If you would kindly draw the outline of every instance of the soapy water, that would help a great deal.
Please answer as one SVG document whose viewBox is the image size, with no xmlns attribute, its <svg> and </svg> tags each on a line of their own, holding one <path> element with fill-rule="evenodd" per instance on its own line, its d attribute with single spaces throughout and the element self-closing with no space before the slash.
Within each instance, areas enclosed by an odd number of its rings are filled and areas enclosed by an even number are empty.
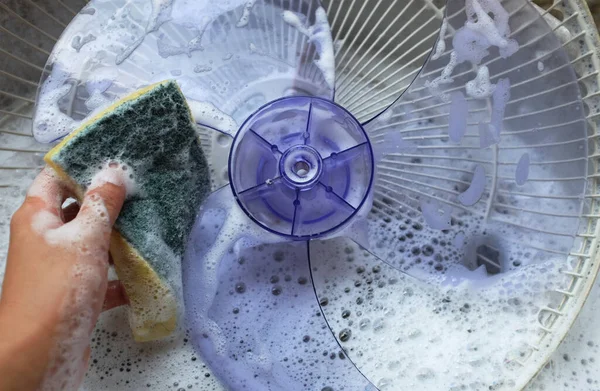
<svg viewBox="0 0 600 391">
<path fill-rule="evenodd" d="M 348 352 L 349 356 L 380 389 L 400 387 L 419 387 L 425 389 L 451 389 L 467 379 L 493 384 L 504 378 L 509 385 L 512 371 L 502 360 L 505 352 L 498 350 L 498 344 L 489 343 L 489 337 L 504 341 L 503 346 L 518 346 L 530 329 L 522 324 L 524 319 L 537 308 L 538 293 L 549 287 L 535 286 L 540 276 L 548 273 L 540 268 L 528 270 L 526 280 L 509 277 L 489 288 L 489 302 L 481 298 L 467 286 L 449 289 L 448 297 L 415 283 L 365 255 L 361 250 L 345 242 L 336 246 L 329 242 L 324 246 L 333 248 L 331 253 L 313 257 L 321 303 L 328 302 L 324 308 L 336 335 L 346 328 L 352 332 L 343 346 Z M 212 391 L 221 389 L 214 375 L 229 377 L 225 382 L 254 376 L 255 371 L 236 373 L 235 368 L 261 368 L 258 381 L 278 376 L 278 384 L 306 384 L 300 381 L 319 377 L 318 368 L 333 377 L 329 382 L 317 383 L 325 387 L 364 390 L 365 385 L 350 367 L 338 366 L 351 363 L 348 359 L 339 358 L 340 349 L 334 345 L 324 348 L 323 342 L 330 341 L 329 330 L 318 327 L 313 331 L 307 327 L 320 318 L 315 315 L 306 322 L 310 296 L 293 296 L 305 285 L 311 295 L 309 271 L 286 269 L 293 264 L 303 269 L 304 260 L 296 258 L 289 245 L 285 245 L 282 252 L 268 246 L 251 250 L 241 258 L 231 257 L 235 262 L 223 264 L 218 281 L 223 302 L 213 304 L 214 316 L 226 325 L 239 326 L 239 338 L 227 342 L 225 349 L 230 352 L 243 349 L 250 343 L 256 353 L 215 358 L 223 361 L 211 374 L 191 347 L 190 336 L 184 334 L 164 342 L 146 344 L 142 347 L 131 342 L 125 311 L 119 309 L 103 314 L 93 336 L 91 363 L 83 390 L 134 388 L 162 389 L 169 387 Z M 281 345 L 281 350 L 264 350 L 265 335 Z M 460 368 L 473 368 L 464 373 L 445 370 L 450 359 Z M 317 349 L 318 357 L 327 352 L 322 363 L 310 365 L 315 354 L 313 346 Z M 486 322 L 499 318 L 495 310 L 502 308 L 502 323 L 495 326 Z M 299 300 L 293 311 L 283 311 L 288 300 Z M 237 293 L 235 288 L 241 281 L 245 286 L 244 294 Z M 279 330 L 270 328 L 278 324 L 289 333 L 284 336 Z M 234 281 L 229 281 L 230 267 L 236 271 Z M 456 315 L 461 317 L 460 326 L 453 327 Z M 362 352 L 363 361 L 357 361 L 355 350 Z M 275 295 L 275 285 L 281 285 L 282 294 Z M 364 288 L 374 287 L 373 299 Z M 402 346 L 402 355 L 394 351 L 393 346 Z M 327 291 L 321 282 L 330 277 Z M 253 269 L 261 271 L 254 283 Z M 254 262 L 264 256 L 272 262 Z M 277 284 L 271 282 L 273 274 L 280 278 Z M 440 307 L 438 315 L 426 310 Z M 254 319 L 259 319 L 261 327 L 254 327 Z M 402 294 L 403 301 L 399 305 L 397 293 Z M 435 253 L 443 248 L 432 244 Z M 361 297 L 364 303 L 357 307 L 356 302 Z M 256 295 L 256 289 L 263 291 L 264 296 Z M 270 321 L 269 314 L 276 314 L 276 319 Z M 301 357 L 306 365 L 294 361 Z M 249 341 L 239 346 L 237 340 Z M 345 297 L 348 303 L 339 308 Z M 350 267 L 350 276 L 343 271 Z"/>
<path fill-rule="evenodd" d="M 370 383 L 357 372 L 333 338 L 317 306 L 306 260 L 306 243 L 288 244 L 284 246 L 262 246 L 228 252 L 211 275 L 214 279 L 216 291 L 212 303 L 201 304 L 189 314 L 194 330 L 199 333 L 206 333 L 203 318 L 199 315 L 204 309 L 224 337 L 222 346 L 212 333 L 199 338 L 200 344 L 199 348 L 227 389 L 278 390 L 299 390 L 312 389 L 319 390 L 340 389 L 364 391 Z M 202 296 L 205 288 L 206 277 L 187 290 L 189 299 Z M 198 267 L 191 267 L 186 272 L 191 272 L 190 283 L 197 276 Z"/>
<path fill-rule="evenodd" d="M 49 59 L 49 75 L 42 83 L 39 102 L 34 118 L 34 134 L 39 141 L 48 142 L 57 140 L 74 130 L 82 119 L 99 112 L 110 104 L 139 88 L 168 79 L 176 79 L 186 96 L 191 100 L 211 104 L 240 123 L 259 106 L 253 106 L 247 111 L 234 113 L 255 95 L 280 95 L 292 88 L 312 83 L 317 96 L 331 96 L 335 68 L 331 38 L 324 9 L 315 11 L 316 24 L 305 29 L 310 35 L 308 42 L 315 47 L 316 59 L 307 64 L 297 62 L 296 43 L 292 40 L 308 41 L 305 37 L 288 33 L 289 25 L 283 21 L 280 9 L 275 6 L 251 1 L 233 0 L 224 2 L 177 0 L 131 1 L 115 0 L 108 3 L 98 1 L 88 4 L 86 10 L 72 21 L 55 47 Z M 323 69 L 323 76 L 318 71 L 305 82 L 299 79 L 299 71 L 307 73 L 313 69 Z M 266 28 L 264 21 L 265 15 L 275 15 L 280 22 Z M 237 28 L 241 15 L 259 19 L 259 23 L 245 23 Z M 279 50 L 274 50 L 270 40 L 288 42 Z M 90 86 L 102 81 L 104 89 L 96 90 Z M 240 47 L 249 45 L 257 50 L 239 51 Z M 108 70 L 114 71 L 109 77 L 104 77 Z M 236 28 L 232 33 L 227 32 L 230 27 Z M 293 78 L 280 77 L 289 73 Z M 269 41 L 264 40 L 267 33 Z"/>
<path fill-rule="evenodd" d="M 348 240 L 339 238 L 333 241 L 311 242 L 312 273 L 321 305 L 329 322 L 348 356 L 375 385 L 381 389 L 421 385 L 428 389 L 460 389 L 462 382 L 468 379 L 479 388 L 494 385 L 509 389 L 519 371 L 510 364 L 537 330 L 534 312 L 549 299 L 543 294 L 562 284 L 562 278 L 554 262 L 524 266 L 514 273 L 496 278 L 487 278 L 483 265 L 476 271 L 483 276 L 476 282 L 451 265 L 462 257 L 455 253 L 445 261 L 447 271 L 425 283 L 418 282 L 368 256 Z M 254 384 L 255 389 L 265 389 L 264 381 L 279 385 L 289 381 L 289 389 L 303 389 L 292 376 L 308 368 L 297 358 L 313 351 L 301 348 L 316 336 L 297 330 L 298 326 L 309 324 L 288 318 L 292 314 L 308 314 L 295 304 L 293 311 L 271 311 L 290 292 L 296 297 L 295 284 L 309 284 L 308 269 L 299 273 L 284 266 L 289 256 L 303 269 L 303 254 L 293 255 L 295 246 L 288 243 L 280 251 L 267 244 L 248 250 L 235 245 L 239 224 L 245 224 L 243 214 L 227 218 L 231 210 L 224 197 L 217 197 L 223 205 L 209 208 L 192 236 L 198 240 L 191 249 L 199 255 L 187 256 L 186 281 L 186 300 L 191 303 L 192 328 L 198 334 L 201 349 L 225 384 L 233 388 L 242 384 Z M 202 256 L 213 237 L 202 232 L 208 229 L 219 235 L 219 255 L 226 254 L 219 263 L 211 261 L 209 270 L 205 265 L 213 256 Z M 431 257 L 446 250 L 433 235 L 431 244 L 418 248 L 424 257 Z M 349 389 L 363 389 L 363 379 L 350 377 L 357 372 L 348 370 L 343 383 Z M 283 373 L 278 366 L 294 356 L 299 364 L 288 366 Z M 449 360 L 465 372 L 437 370 L 446 367 Z M 489 343 L 490 327 L 494 333 L 504 344 Z M 281 333 L 272 329 L 277 323 L 285 332 L 285 338 L 280 340 Z M 317 358 L 310 370 L 314 377 L 318 374 Z M 544 274 L 546 286 L 539 285 L 539 276 Z M 301 303 L 310 303 L 310 299 L 297 296 Z M 455 242 L 464 242 L 466 237 L 457 235 Z M 438 205 L 432 205 L 433 213 L 440 213 Z M 426 233 L 413 222 L 413 229 Z M 497 316 L 498 308 L 503 308 L 502 317 Z M 422 245 L 424 240 L 415 238 L 415 243 Z M 283 344 L 281 354 L 277 354 L 279 344 Z M 264 342 L 273 348 L 266 351 Z M 336 352 L 329 358 L 338 360 Z M 270 320 L 271 315 L 277 317 L 277 322 Z M 247 267 L 260 270 L 251 273 Z M 530 322 L 522 322 L 526 315 Z"/>
<path fill-rule="evenodd" d="M 344 336 L 340 340 L 349 357 L 380 390 L 413 389 L 451 390 L 474 389 L 512 389 L 520 368 L 511 364 L 538 330 L 534 315 L 539 307 L 546 304 L 551 287 L 561 285 L 563 277 L 551 262 L 523 268 L 511 275 L 499 276 L 487 281 L 483 287 L 478 287 L 476 281 L 444 286 L 421 283 L 366 255 L 357 247 L 339 238 L 335 244 L 311 243 L 311 258 L 318 259 L 318 273 L 314 273 L 316 290 L 326 317 L 335 334 Z M 540 275 L 544 276 L 544 285 L 539 284 Z"/>
</svg>

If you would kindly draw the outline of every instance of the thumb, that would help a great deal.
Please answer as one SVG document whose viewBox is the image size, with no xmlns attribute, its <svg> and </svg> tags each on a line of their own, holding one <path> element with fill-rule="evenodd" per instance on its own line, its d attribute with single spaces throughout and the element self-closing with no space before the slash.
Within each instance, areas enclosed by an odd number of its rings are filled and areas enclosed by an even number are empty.
<svg viewBox="0 0 600 391">
<path fill-rule="evenodd" d="M 81 209 L 74 222 L 80 223 L 89 223 L 96 228 L 109 233 L 117 218 L 120 212 L 126 197 L 125 175 L 120 168 L 115 168 L 107 167 L 98 173 L 92 180 L 92 182 L 85 195 L 82 204 Z"/>
</svg>

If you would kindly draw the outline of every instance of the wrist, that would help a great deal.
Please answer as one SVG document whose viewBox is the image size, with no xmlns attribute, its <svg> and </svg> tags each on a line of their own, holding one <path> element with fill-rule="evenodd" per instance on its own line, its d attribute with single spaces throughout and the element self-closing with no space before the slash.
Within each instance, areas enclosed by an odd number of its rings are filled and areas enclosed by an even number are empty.
<svg viewBox="0 0 600 391">
<path fill-rule="evenodd" d="M 42 327 L 38 327 L 34 324 L 24 324 L 17 316 L 13 316 L 0 304 L 0 390 L 34 390 L 39 388 L 47 367 L 52 338 L 47 331 L 43 331 Z"/>
</svg>

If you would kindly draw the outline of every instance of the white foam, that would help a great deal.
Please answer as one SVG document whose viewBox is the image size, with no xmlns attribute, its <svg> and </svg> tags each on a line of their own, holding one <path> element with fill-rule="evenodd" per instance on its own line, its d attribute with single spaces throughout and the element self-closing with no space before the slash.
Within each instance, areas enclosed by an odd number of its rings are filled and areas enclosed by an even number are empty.
<svg viewBox="0 0 600 391">
<path fill-rule="evenodd" d="M 68 84 L 68 75 L 62 72 L 57 68 L 53 68 L 52 72 L 44 83 L 43 89 L 43 93 L 39 94 L 38 99 L 33 126 L 37 139 L 43 142 L 51 142 L 69 133 L 74 130 L 77 124 L 72 118 L 61 111 L 59 105 L 59 101 L 72 92 L 73 85 Z"/>
<path fill-rule="evenodd" d="M 169 19 L 171 10 L 174 0 L 152 0 L 152 12 L 149 19 L 148 24 L 146 28 L 146 33 L 154 32 L 164 23 Z"/>
<path fill-rule="evenodd" d="M 106 67 L 104 68 L 100 68 L 88 76 L 85 86 L 87 92 L 91 95 L 95 93 L 103 93 L 107 91 L 112 84 L 112 81 L 118 77 L 118 72 L 114 68 L 110 67 Z"/>
<path fill-rule="evenodd" d="M 506 48 L 510 45 L 507 37 L 510 32 L 508 21 L 508 14 L 501 4 L 495 0 L 466 0 L 465 5 L 468 19 L 464 26 L 481 34 L 487 39 L 490 44 L 499 48 Z M 488 13 L 493 13 L 494 17 L 493 20 Z"/>
<path fill-rule="evenodd" d="M 311 26 L 306 27 L 297 14 L 290 11 L 284 11 L 282 16 L 285 22 L 289 24 L 308 37 L 309 41 L 315 45 L 319 58 L 313 61 L 321 71 L 328 86 L 332 91 L 335 87 L 335 65 L 334 46 L 326 12 L 323 7 L 319 7 L 315 13 L 315 24 Z"/>
<path fill-rule="evenodd" d="M 86 236 L 85 231 L 89 235 L 92 228 L 101 228 L 95 234 L 107 234 L 102 231 L 103 226 L 93 226 L 82 224 L 81 219 L 77 219 L 52 232 L 57 241 L 54 245 L 65 246 L 65 241 L 75 240 L 67 245 L 73 246 L 76 242 L 79 253 L 66 283 L 70 291 L 66 294 L 62 304 L 61 312 L 62 322 L 56 326 L 55 335 L 55 345 L 50 353 L 49 364 L 39 389 L 46 390 L 74 390 L 79 387 L 85 375 L 87 368 L 87 348 L 90 344 L 91 336 L 98 313 L 101 308 L 105 290 L 108 268 L 108 234 L 105 238 L 106 243 L 101 243 L 98 236 Z"/>
<path fill-rule="evenodd" d="M 49 230 L 57 228 L 63 224 L 59 216 L 46 210 L 43 210 L 38 212 L 32 216 L 31 226 L 34 231 L 41 235 L 43 235 Z"/>
<path fill-rule="evenodd" d="M 301 33 L 307 36 L 309 38 L 310 34 L 309 30 L 305 27 L 303 22 L 297 14 L 291 11 L 286 10 L 285 12 L 284 10 L 282 16 L 284 21 L 296 29 Z"/>
<path fill-rule="evenodd" d="M 481 66 L 478 68 L 476 78 L 468 82 L 467 82 L 465 86 L 467 94 L 471 97 L 478 99 L 484 99 L 490 97 L 494 91 L 496 86 L 490 82 L 489 74 L 489 70 L 487 66 Z"/>
<path fill-rule="evenodd" d="M 208 72 L 212 71 L 212 67 L 208 65 L 201 65 L 199 64 L 194 67 L 194 72 L 197 73 L 201 73 Z"/>
<path fill-rule="evenodd" d="M 509 38 L 510 34 L 510 28 L 508 22 L 508 13 L 497 0 L 467 0 L 465 4 L 467 19 L 464 26 L 457 30 L 452 40 L 453 46 L 449 61 L 440 75 L 432 80 L 427 80 L 424 85 L 431 91 L 432 95 L 439 97 L 446 101 L 450 98 L 440 90 L 442 86 L 453 82 L 452 74 L 457 65 L 467 61 L 476 66 L 489 54 L 489 47 L 494 46 L 499 48 L 500 55 L 505 58 L 515 53 L 519 47 L 518 43 L 514 40 Z M 489 96 L 493 86 L 489 81 L 489 70 L 477 68 L 477 77 L 466 86 L 468 95 L 479 98 Z M 437 59 L 437 49 L 432 59 Z"/>
<path fill-rule="evenodd" d="M 449 115 L 449 120 L 448 131 L 450 140 L 455 143 L 460 143 L 466 132 L 468 115 L 468 104 L 462 92 L 457 91 L 452 93 L 451 94 L 451 101 Z"/>
<path fill-rule="evenodd" d="M 469 188 L 458 196 L 459 201 L 466 206 L 471 206 L 475 204 L 479 201 L 483 194 L 486 186 L 486 181 L 485 170 L 482 165 L 478 164 L 475 168 L 471 182 Z"/>
<path fill-rule="evenodd" d="M 459 62 L 469 61 L 473 64 L 479 64 L 489 53 L 488 49 L 490 45 L 488 40 L 482 35 L 468 28 L 464 27 L 457 31 L 453 38 L 453 46 Z"/>
<path fill-rule="evenodd" d="M 458 63 L 456 51 L 452 51 L 450 55 L 450 59 L 448 63 L 444 68 L 439 76 L 430 81 L 431 80 L 427 80 L 424 85 L 428 88 L 432 95 L 441 97 L 444 100 L 448 100 L 449 98 L 447 94 L 441 94 L 441 88 L 443 85 L 452 83 L 454 79 L 450 76 Z"/>
<path fill-rule="evenodd" d="M 351 264 L 338 254 L 351 253 L 347 240 L 333 243 L 311 244 L 311 258 L 320 260 L 317 272 L 313 273 L 318 298 L 329 298 L 328 304 L 322 308 L 335 334 L 346 328 L 351 331 L 351 338 L 340 343 L 351 359 L 372 382 L 383 390 L 464 390 L 512 389 L 512 383 L 521 373 L 518 366 L 512 366 L 523 348 L 534 339 L 538 330 L 537 314 L 540 307 L 547 305 L 548 295 L 564 278 L 558 271 L 560 266 L 551 260 L 539 264 L 523 266 L 517 270 L 490 277 L 482 264 L 470 271 L 460 264 L 443 273 L 445 280 L 422 280 L 407 277 L 400 267 L 395 269 L 372 257 L 358 257 Z M 348 320 L 339 316 L 346 308 L 352 312 Z M 457 247 L 465 244 L 464 238 L 456 236 Z M 348 281 L 358 281 L 348 292 Z M 445 237 L 441 234 L 435 234 L 438 240 Z M 448 265 L 448 260 L 441 263 Z"/>
<path fill-rule="evenodd" d="M 73 37 L 71 43 L 72 46 L 78 53 L 84 45 L 95 40 L 96 38 L 93 34 L 88 34 L 84 36 L 78 36 L 80 35 Z"/>
<path fill-rule="evenodd" d="M 200 285 L 202 294 L 195 297 L 195 302 L 191 304 L 196 316 L 194 327 L 198 328 L 197 332 L 206 334 L 213 342 L 217 354 L 222 355 L 226 353 L 227 342 L 223 332 L 220 328 L 209 316 L 208 312 L 217 293 L 218 283 L 218 268 L 221 260 L 229 251 L 238 252 L 245 248 L 251 247 L 259 243 L 268 243 L 273 241 L 274 237 L 256 226 L 233 201 L 233 197 L 228 189 L 224 189 L 226 193 L 222 191 L 213 193 L 205 203 L 201 212 L 201 216 L 192 232 L 186 256 L 187 262 L 200 262 L 201 267 L 195 267 L 198 276 L 186 276 L 186 279 L 191 278 Z M 194 232 L 203 232 L 195 240 Z M 203 242 L 210 237 L 210 243 Z"/>
<path fill-rule="evenodd" d="M 257 0 L 248 0 L 244 6 L 243 13 L 235 26 L 239 28 L 247 26 L 249 22 L 250 17 L 252 10 L 255 5 Z"/>
<path fill-rule="evenodd" d="M 103 184 L 110 183 L 120 187 L 125 187 L 126 191 L 126 196 L 134 195 L 138 193 L 139 189 L 134 177 L 134 172 L 127 164 L 117 161 L 106 162 L 106 165 L 93 176 L 91 181 L 90 188 L 96 188 L 102 186 Z"/>
<path fill-rule="evenodd" d="M 100 108 L 108 105 L 111 101 L 110 99 L 109 99 L 100 92 L 95 90 L 85 102 L 86 108 L 92 112 Z"/>
<path fill-rule="evenodd" d="M 45 169 L 43 174 L 38 175 L 29 188 L 26 193 L 28 197 L 37 197 L 43 199 L 48 198 L 48 194 L 55 193 L 55 201 L 58 206 L 61 202 L 62 194 L 57 193 L 55 189 L 56 187 L 56 183 L 60 181 L 54 170 L 49 169 Z"/>
<path fill-rule="evenodd" d="M 218 109 L 216 106 L 209 102 L 202 102 L 189 99 L 187 101 L 195 121 L 200 124 L 213 128 L 225 133 L 235 136 L 236 133 L 239 127 L 235 120 L 232 117 Z"/>
</svg>

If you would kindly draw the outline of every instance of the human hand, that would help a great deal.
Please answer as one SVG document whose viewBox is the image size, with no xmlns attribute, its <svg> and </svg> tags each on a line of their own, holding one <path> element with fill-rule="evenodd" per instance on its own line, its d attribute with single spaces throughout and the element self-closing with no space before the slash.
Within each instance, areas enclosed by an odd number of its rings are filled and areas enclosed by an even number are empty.
<svg viewBox="0 0 600 391">
<path fill-rule="evenodd" d="M 125 303 L 124 294 L 118 285 L 108 283 L 110 233 L 126 196 L 123 174 L 118 168 L 108 168 L 96 176 L 84 197 L 80 210 L 61 209 L 63 202 L 71 195 L 65 184 L 47 167 L 38 176 L 31 187 L 23 204 L 12 218 L 7 265 L 0 300 L 0 390 L 31 390 L 35 389 L 62 390 L 77 389 L 85 373 L 90 352 L 90 337 L 101 310 Z"/>
</svg>

